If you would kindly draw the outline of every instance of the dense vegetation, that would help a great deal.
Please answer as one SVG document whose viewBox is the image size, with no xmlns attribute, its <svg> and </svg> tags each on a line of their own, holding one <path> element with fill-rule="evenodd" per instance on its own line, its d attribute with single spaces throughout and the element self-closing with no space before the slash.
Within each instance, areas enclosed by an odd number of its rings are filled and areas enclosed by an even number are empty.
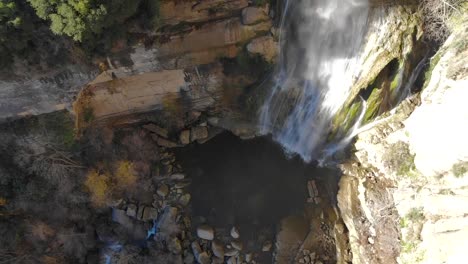
<svg viewBox="0 0 468 264">
<path fill-rule="evenodd" d="M 54 35 L 68 37 L 74 41 L 76 45 L 83 47 L 86 51 L 107 51 L 112 47 L 112 43 L 119 38 L 123 38 L 125 33 L 133 26 L 152 27 L 158 12 L 158 0 L 122 0 L 118 1 L 108 0 L 0 0 L 0 65 L 5 66 L 11 64 L 13 57 L 22 55 L 26 58 L 31 51 L 39 51 L 37 44 L 45 39 L 53 39 Z"/>
<path fill-rule="evenodd" d="M 76 41 L 80 42 L 101 35 L 107 29 L 115 25 L 123 24 L 128 18 L 135 14 L 141 1 L 139 0 L 124 0 L 120 1 L 102 0 L 56 0 L 52 1 L 48 0 L 27 0 L 34 9 L 39 17 L 50 22 L 50 28 L 55 34 L 62 35 L 66 35 L 71 37 Z"/>
</svg>

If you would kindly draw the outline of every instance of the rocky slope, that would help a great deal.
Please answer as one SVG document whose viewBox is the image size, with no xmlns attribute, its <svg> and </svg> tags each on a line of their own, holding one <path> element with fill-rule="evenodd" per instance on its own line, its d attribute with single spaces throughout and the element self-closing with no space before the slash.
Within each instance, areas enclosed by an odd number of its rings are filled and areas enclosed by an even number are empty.
<svg viewBox="0 0 468 264">
<path fill-rule="evenodd" d="M 405 101 L 394 110 L 382 117 L 382 121 L 369 130 L 359 135 L 355 145 L 355 160 L 342 165 L 344 175 L 340 181 L 340 189 L 338 195 L 338 205 L 348 232 L 349 247 L 341 249 L 343 262 L 364 263 L 462 263 L 468 255 L 464 247 L 468 231 L 467 202 L 468 141 L 465 137 L 468 133 L 468 110 L 463 99 L 467 97 L 468 73 L 468 49 L 467 36 L 468 19 L 466 15 L 454 20 L 453 33 L 443 46 L 431 60 L 431 66 L 428 71 L 425 88 L 421 93 Z"/>
</svg>

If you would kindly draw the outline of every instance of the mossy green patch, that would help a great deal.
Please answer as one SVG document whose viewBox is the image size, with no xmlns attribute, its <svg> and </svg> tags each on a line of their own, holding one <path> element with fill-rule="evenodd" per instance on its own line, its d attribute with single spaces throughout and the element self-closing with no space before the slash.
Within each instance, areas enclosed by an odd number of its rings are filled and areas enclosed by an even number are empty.
<svg viewBox="0 0 468 264">
<path fill-rule="evenodd" d="M 392 80 L 390 84 L 390 89 L 393 93 L 400 84 L 400 74 L 397 73 Z"/>
<path fill-rule="evenodd" d="M 362 108 L 362 101 L 359 100 L 352 103 L 349 107 L 345 107 L 340 110 L 333 120 L 332 131 L 328 137 L 328 141 L 332 141 L 337 135 L 346 133 L 353 125 L 357 120 L 356 120 Z"/>
<path fill-rule="evenodd" d="M 367 101 L 367 109 L 364 116 L 364 121 L 366 122 L 370 121 L 374 118 L 379 114 L 379 111 L 382 100 L 381 96 L 382 92 L 382 90 L 377 88 L 373 88 L 372 92 Z"/>
</svg>

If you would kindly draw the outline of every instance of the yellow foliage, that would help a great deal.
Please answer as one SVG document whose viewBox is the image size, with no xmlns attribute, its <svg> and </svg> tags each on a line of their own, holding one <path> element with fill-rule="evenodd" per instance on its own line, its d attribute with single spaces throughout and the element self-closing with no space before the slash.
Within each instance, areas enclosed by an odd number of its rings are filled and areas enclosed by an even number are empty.
<svg viewBox="0 0 468 264">
<path fill-rule="evenodd" d="M 116 165 L 114 172 L 112 173 L 104 169 L 105 173 L 99 173 L 99 171 L 95 169 L 90 170 L 84 183 L 90 193 L 92 201 L 96 206 L 103 206 L 112 199 L 118 198 L 122 193 L 135 186 L 137 181 L 137 175 L 134 164 L 129 161 L 119 161 Z"/>
<path fill-rule="evenodd" d="M 99 174 L 99 172 L 95 170 L 91 170 L 88 174 L 85 183 L 85 185 L 91 194 L 92 201 L 95 205 L 100 206 L 104 205 L 108 199 L 108 195 L 110 191 L 110 177 L 106 174 Z"/>
<path fill-rule="evenodd" d="M 116 184 L 118 189 L 123 189 L 123 190 L 128 187 L 131 187 L 135 185 L 137 178 L 133 163 L 128 161 L 120 161 L 119 163 L 118 161 L 117 169 L 114 176 L 116 177 Z"/>
</svg>

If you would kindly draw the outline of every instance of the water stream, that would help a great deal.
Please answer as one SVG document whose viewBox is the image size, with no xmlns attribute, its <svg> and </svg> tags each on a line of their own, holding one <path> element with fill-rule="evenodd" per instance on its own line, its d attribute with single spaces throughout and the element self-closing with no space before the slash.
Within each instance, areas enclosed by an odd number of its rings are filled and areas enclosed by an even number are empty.
<svg viewBox="0 0 468 264">
<path fill-rule="evenodd" d="M 324 149 L 325 141 L 330 130 L 332 118 L 340 109 L 348 98 L 351 86 L 358 76 L 360 69 L 360 57 L 361 45 L 367 28 L 368 8 L 368 0 L 302 0 L 298 1 L 287 1 L 282 17 L 280 42 L 281 50 L 278 64 L 275 74 L 275 81 L 270 93 L 261 110 L 260 124 L 264 134 L 271 133 L 275 139 L 290 153 L 297 153 L 307 162 L 317 158 Z"/>
</svg>

